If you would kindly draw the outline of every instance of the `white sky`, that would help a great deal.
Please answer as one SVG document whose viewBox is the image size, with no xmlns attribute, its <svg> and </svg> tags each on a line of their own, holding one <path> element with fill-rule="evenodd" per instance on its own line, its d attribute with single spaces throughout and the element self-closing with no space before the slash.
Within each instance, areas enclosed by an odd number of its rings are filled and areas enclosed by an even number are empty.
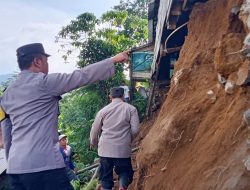
<svg viewBox="0 0 250 190">
<path fill-rule="evenodd" d="M 55 44 L 55 37 L 63 26 L 67 25 L 69 22 L 83 12 L 92 12 L 98 17 L 115 5 L 119 4 L 119 0 L 7 0 L 0 0 L 0 27 L 1 25 L 0 34 L 0 74 L 7 74 L 19 71 L 17 66 L 16 57 L 16 49 L 20 46 L 30 43 L 40 42 L 43 43 L 46 52 L 53 56 L 49 57 L 50 73 L 59 72 L 64 72 L 68 73 L 76 68 L 76 63 L 72 59 L 70 63 L 65 64 L 61 56 L 63 54 L 57 51 L 60 49 L 59 44 Z"/>
</svg>

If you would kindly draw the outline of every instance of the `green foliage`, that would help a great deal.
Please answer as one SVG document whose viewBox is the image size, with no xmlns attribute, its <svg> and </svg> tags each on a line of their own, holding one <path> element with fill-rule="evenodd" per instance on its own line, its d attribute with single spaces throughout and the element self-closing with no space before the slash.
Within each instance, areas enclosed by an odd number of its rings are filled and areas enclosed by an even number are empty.
<svg viewBox="0 0 250 190">
<path fill-rule="evenodd" d="M 95 16 L 94 14 L 86 12 L 80 15 L 76 18 L 76 20 L 71 21 L 71 23 L 65 27 L 62 28 L 58 35 L 62 38 L 65 38 L 70 39 L 74 41 L 81 40 L 81 38 L 83 34 L 87 37 L 86 35 L 90 35 L 94 32 L 95 28 L 96 25 L 98 21 Z"/>
<path fill-rule="evenodd" d="M 57 40 L 66 52 L 63 59 L 67 60 L 74 50 L 77 49 L 79 53 L 78 67 L 81 68 L 117 54 L 117 53 L 138 45 L 147 41 L 147 4 L 148 0 L 130 0 L 126 1 L 121 1 L 119 5 L 114 7 L 113 9 L 103 14 L 99 20 L 91 13 L 84 13 L 79 16 L 68 25 L 62 28 L 58 35 Z M 96 151 L 89 150 L 89 135 L 92 123 L 94 121 L 95 115 L 100 109 L 108 103 L 108 96 L 110 88 L 120 85 L 125 78 L 123 71 L 124 69 L 122 65 L 116 65 L 116 74 L 110 79 L 105 81 L 101 81 L 83 88 L 77 90 L 65 96 L 60 104 L 61 114 L 59 118 L 59 126 L 62 131 L 68 135 L 69 142 L 73 149 L 76 153 L 74 158 L 77 163 L 79 169 L 88 164 L 92 163 L 94 159 L 97 155 Z M 146 101 L 137 94 L 135 100 L 132 102 L 137 108 L 141 119 L 144 115 Z M 79 175 L 81 182 L 89 180 L 89 172 Z M 85 190 L 91 189 L 88 185 Z"/>
<path fill-rule="evenodd" d="M 100 109 L 103 105 L 103 101 L 101 97 L 95 92 L 91 91 L 87 92 L 75 91 L 75 92 L 67 96 L 62 100 L 61 105 L 61 111 L 60 109 L 61 114 L 59 118 L 59 126 L 61 130 L 68 135 L 69 142 L 73 148 L 76 153 L 75 160 L 84 164 L 91 163 L 97 155 L 97 153 L 89 149 L 89 135 L 92 123 L 95 115 Z"/>
<path fill-rule="evenodd" d="M 103 102 L 103 105 L 107 105 L 105 104 L 109 103 L 109 97 L 108 99 L 110 89 L 115 86 L 120 86 L 121 83 L 124 79 L 124 75 L 122 71 L 123 69 L 121 65 L 117 65 L 115 66 L 116 70 L 116 74 L 111 78 L 107 80 L 103 81 L 99 81 L 98 83 L 91 85 L 88 86 L 83 90 L 88 91 L 92 91 L 97 93 L 101 98 Z"/>
<path fill-rule="evenodd" d="M 90 181 L 93 174 L 94 173 L 90 171 L 86 171 L 86 172 L 79 174 L 78 177 L 81 182 L 81 184 L 85 184 L 89 182 Z"/>
<path fill-rule="evenodd" d="M 135 43 L 140 44 L 145 43 L 145 39 L 147 39 L 148 33 L 147 29 L 148 21 L 137 16 L 130 16 L 124 24 L 125 28 L 123 33 L 124 33 L 125 36 L 129 35 L 130 37 Z"/>
<path fill-rule="evenodd" d="M 143 19 L 147 19 L 148 2 L 150 2 L 147 0 L 121 0 L 119 5 L 115 6 L 114 9 L 115 10 L 121 11 L 125 10 L 127 11 L 129 15 L 135 15 Z"/>
<path fill-rule="evenodd" d="M 137 45 L 147 42 L 147 6 L 148 0 L 135 0 L 133 1 L 121 1 L 119 5 L 114 7 L 113 9 L 103 14 L 99 20 L 91 13 L 84 13 L 79 16 L 68 25 L 62 28 L 57 37 L 57 41 L 61 42 L 62 48 L 66 49 L 65 60 L 72 53 L 72 49 L 80 49 L 79 61 L 78 65 L 81 67 L 103 59 L 103 57 L 109 57 L 119 52 Z"/>
<path fill-rule="evenodd" d="M 80 181 L 78 180 L 72 180 L 71 183 L 72 187 L 73 185 L 74 190 L 80 190 Z"/>
<path fill-rule="evenodd" d="M 98 182 L 96 178 L 95 180 L 90 181 L 87 185 L 80 189 L 83 190 L 95 190 L 96 187 Z"/>
<path fill-rule="evenodd" d="M 147 107 L 147 101 L 137 92 L 134 93 L 134 98 L 132 102 L 130 103 L 133 105 L 137 108 L 138 113 L 140 120 L 141 121 L 142 121 L 145 115 L 146 105 Z"/>
<path fill-rule="evenodd" d="M 102 22 L 110 22 L 112 26 L 119 27 L 121 27 L 125 22 L 128 16 L 128 12 L 123 10 L 119 11 L 111 10 L 113 11 L 109 11 L 104 14 L 103 14 L 101 18 Z"/>
<path fill-rule="evenodd" d="M 111 43 L 104 41 L 100 39 L 93 38 L 89 38 L 84 42 L 82 44 L 82 49 L 80 52 L 78 65 L 80 66 L 78 67 L 83 67 L 90 64 L 100 61 L 107 58 L 108 57 L 110 57 L 116 53 L 116 49 Z"/>
</svg>

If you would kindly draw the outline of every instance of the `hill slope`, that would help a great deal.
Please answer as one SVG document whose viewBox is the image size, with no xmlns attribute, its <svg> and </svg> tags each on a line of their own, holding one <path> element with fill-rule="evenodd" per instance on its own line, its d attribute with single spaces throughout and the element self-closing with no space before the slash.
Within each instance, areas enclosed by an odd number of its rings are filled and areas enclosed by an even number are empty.
<svg viewBox="0 0 250 190">
<path fill-rule="evenodd" d="M 137 157 L 138 172 L 136 180 L 134 184 L 134 189 L 141 190 L 208 190 L 212 189 L 225 190 L 241 190 L 250 189 L 249 173 L 246 169 L 243 161 L 247 158 L 249 150 L 246 143 L 247 137 L 247 129 L 242 122 L 242 116 L 244 111 L 250 107 L 250 92 L 249 87 L 236 86 L 231 94 L 226 93 L 223 85 L 218 82 L 218 72 L 228 80 L 236 82 L 238 69 L 245 65 L 249 65 L 249 61 L 245 57 L 238 54 L 228 56 L 229 53 L 237 51 L 242 48 L 242 44 L 247 32 L 243 22 L 239 19 L 238 15 L 232 14 L 232 8 L 236 6 L 241 7 L 243 0 L 211 0 L 203 4 L 197 4 L 192 11 L 188 27 L 188 33 L 177 64 L 175 68 L 175 76 L 172 82 L 170 91 L 156 121 L 148 134 L 142 142 L 140 151 Z"/>
</svg>

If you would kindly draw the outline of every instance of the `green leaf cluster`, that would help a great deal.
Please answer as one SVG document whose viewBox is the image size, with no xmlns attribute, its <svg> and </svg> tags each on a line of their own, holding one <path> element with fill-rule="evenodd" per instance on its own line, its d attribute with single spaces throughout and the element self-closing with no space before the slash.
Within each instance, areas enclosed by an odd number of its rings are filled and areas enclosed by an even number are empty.
<svg viewBox="0 0 250 190">
<path fill-rule="evenodd" d="M 73 185 L 74 190 L 80 190 L 80 181 L 78 180 L 72 180 L 71 183 L 72 187 Z"/>
<path fill-rule="evenodd" d="M 92 123 L 95 115 L 103 105 L 102 99 L 97 93 L 93 92 L 83 92 L 80 90 L 72 93 L 63 98 L 60 108 L 61 113 L 59 117 L 59 127 L 62 131 L 68 135 L 69 142 L 75 152 L 75 158 L 74 156 L 75 161 L 80 162 L 86 164 L 91 163 L 97 155 L 96 152 L 89 149 L 89 135 Z"/>
<path fill-rule="evenodd" d="M 145 98 L 141 96 L 138 92 L 135 92 L 134 94 L 134 98 L 131 103 L 133 105 L 137 108 L 138 113 L 140 121 L 142 121 L 144 118 L 146 113 L 145 112 L 147 104 L 147 101 L 145 101 Z"/>
<path fill-rule="evenodd" d="M 86 185 L 80 190 L 95 190 L 98 183 L 98 182 L 96 179 L 91 181 Z"/>
<path fill-rule="evenodd" d="M 80 50 L 78 67 L 81 67 L 101 60 L 116 54 L 116 53 L 146 42 L 148 33 L 147 22 L 147 8 L 148 0 L 135 0 L 133 1 L 129 0 L 125 1 L 121 0 L 119 5 L 115 6 L 112 10 L 108 11 L 102 15 L 98 20 L 94 14 L 86 12 L 80 15 L 68 25 L 62 28 L 57 37 L 57 41 L 60 42 L 61 46 L 66 52 L 64 58 L 67 59 L 76 49 Z"/>
</svg>

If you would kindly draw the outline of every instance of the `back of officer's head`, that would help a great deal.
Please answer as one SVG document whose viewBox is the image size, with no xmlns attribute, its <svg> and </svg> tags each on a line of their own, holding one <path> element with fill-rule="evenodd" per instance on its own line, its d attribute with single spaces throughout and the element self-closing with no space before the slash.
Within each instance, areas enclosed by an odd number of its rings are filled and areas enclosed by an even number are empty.
<svg viewBox="0 0 250 190">
<path fill-rule="evenodd" d="M 16 50 L 17 54 L 17 57 L 18 65 L 21 71 L 22 70 L 28 69 L 31 67 L 32 63 L 35 58 L 42 59 L 42 57 L 43 55 L 47 57 L 50 55 L 46 53 L 45 52 L 43 46 L 41 43 L 31 43 L 33 44 L 28 44 L 20 47 Z"/>
<path fill-rule="evenodd" d="M 21 70 L 25 70 L 30 68 L 34 59 L 37 58 L 42 59 L 42 55 L 38 54 L 30 54 L 32 55 L 27 55 L 23 57 L 18 58 L 18 65 L 20 69 Z"/>
<path fill-rule="evenodd" d="M 111 98 L 123 98 L 124 94 L 124 89 L 120 87 L 115 87 L 110 90 L 110 94 Z"/>
</svg>

